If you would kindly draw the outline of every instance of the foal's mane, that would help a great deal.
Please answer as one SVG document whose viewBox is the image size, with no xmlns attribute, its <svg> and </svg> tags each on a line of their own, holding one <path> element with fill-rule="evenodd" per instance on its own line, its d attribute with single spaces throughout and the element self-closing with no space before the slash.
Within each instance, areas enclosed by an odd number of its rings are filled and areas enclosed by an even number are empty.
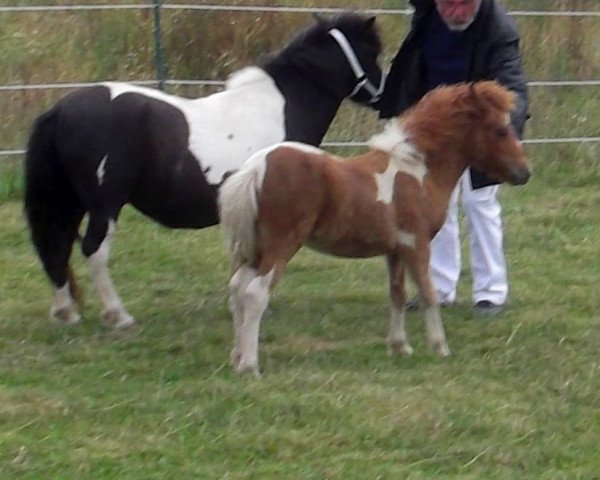
<svg viewBox="0 0 600 480">
<path fill-rule="evenodd" d="M 417 104 L 403 115 L 403 122 L 411 138 L 425 153 L 439 149 L 453 142 L 460 142 L 471 130 L 474 123 L 480 122 L 495 110 L 508 115 L 514 107 L 515 103 L 514 94 L 493 80 L 471 83 L 462 83 L 447 87 L 439 87 L 431 91 Z"/>
</svg>

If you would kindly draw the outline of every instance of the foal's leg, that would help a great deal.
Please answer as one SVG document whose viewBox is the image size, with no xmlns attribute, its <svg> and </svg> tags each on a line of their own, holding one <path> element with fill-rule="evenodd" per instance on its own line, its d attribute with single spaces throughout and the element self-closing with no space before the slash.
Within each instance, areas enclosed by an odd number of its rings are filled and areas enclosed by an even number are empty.
<svg viewBox="0 0 600 480">
<path fill-rule="evenodd" d="M 390 327 L 388 339 L 389 352 L 392 355 L 396 354 L 411 355 L 413 350 L 408 341 L 405 329 L 405 313 L 406 309 L 405 304 L 406 295 L 405 290 L 405 284 L 404 267 L 402 262 L 398 255 L 391 254 L 386 257 L 389 276 L 389 283 L 391 302 L 391 308 Z"/>
<path fill-rule="evenodd" d="M 108 263 L 110 243 L 114 234 L 116 214 L 112 217 L 90 213 L 89 225 L 82 243 L 82 250 L 87 259 L 95 287 L 102 303 L 102 320 L 104 324 L 117 328 L 123 328 L 134 324 L 134 318 L 125 310 L 109 276 Z"/>
<path fill-rule="evenodd" d="M 229 301 L 229 308 L 233 318 L 234 334 L 234 347 L 231 352 L 230 357 L 231 364 L 236 368 L 239 363 L 241 355 L 240 342 L 240 331 L 243 320 L 243 314 L 244 300 L 243 296 L 249 284 L 256 275 L 256 271 L 248 266 L 242 265 L 233 275 L 229 283 L 230 296 Z"/>
<path fill-rule="evenodd" d="M 260 376 L 258 356 L 260 325 L 262 316 L 268 305 L 271 287 L 275 274 L 274 266 L 268 273 L 261 275 L 259 270 L 250 269 L 252 274 L 246 287 L 238 293 L 236 306 L 241 314 L 237 321 L 234 318 L 234 324 L 237 331 L 236 338 L 236 353 L 233 359 L 235 370 L 240 373 L 253 372 L 256 376 Z"/>
<path fill-rule="evenodd" d="M 429 269 L 429 245 L 425 246 L 418 246 L 414 251 L 412 255 L 407 255 L 407 262 L 418 288 L 421 301 L 424 309 L 426 333 L 429 348 L 439 355 L 443 357 L 450 355 L 450 351 L 446 341 L 444 329 L 441 318 L 439 305 L 437 299 L 437 295 L 430 276 Z"/>
</svg>

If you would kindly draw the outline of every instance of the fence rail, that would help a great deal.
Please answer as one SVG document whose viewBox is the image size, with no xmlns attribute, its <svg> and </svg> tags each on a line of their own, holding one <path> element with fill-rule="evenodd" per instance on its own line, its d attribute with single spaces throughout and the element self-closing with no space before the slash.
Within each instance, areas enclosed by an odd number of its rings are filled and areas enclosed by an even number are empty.
<svg viewBox="0 0 600 480">
<path fill-rule="evenodd" d="M 160 3 L 158 8 L 166 10 L 222 11 L 263 13 L 274 12 L 301 13 L 339 13 L 348 9 L 332 7 L 304 7 L 268 6 L 234 5 L 205 5 Z M 0 13 L 7 12 L 48 12 L 71 11 L 118 10 L 144 10 L 153 9 L 157 7 L 153 2 L 144 4 L 98 5 L 72 5 L 50 6 L 8 6 L 0 7 Z M 600 17 L 600 11 L 591 10 L 587 11 L 575 11 L 571 10 L 557 11 L 535 10 L 515 10 L 508 13 L 513 16 L 566 17 Z M 413 13 L 413 9 L 392 9 L 369 8 L 360 10 L 370 14 L 391 15 L 398 15 L 407 16 Z"/>
<path fill-rule="evenodd" d="M 7 91 L 44 90 L 60 89 L 81 88 L 95 85 L 103 82 L 66 82 L 62 83 L 30 84 L 0 85 L 0 92 Z M 532 81 L 528 82 L 528 87 L 581 87 L 600 86 L 600 80 L 578 81 L 566 80 L 568 81 Z M 163 82 L 170 86 L 225 86 L 225 80 L 192 80 L 168 79 Z M 124 82 L 141 86 L 157 86 L 160 80 L 105 80 L 113 82 Z"/>
<path fill-rule="evenodd" d="M 288 13 L 322 13 L 329 14 L 340 13 L 346 9 L 330 7 L 295 7 L 277 6 L 173 4 L 156 0 L 151 3 L 106 5 L 97 4 L 85 5 L 29 6 L 0 6 L 0 13 L 35 12 L 91 11 L 112 10 L 153 10 L 156 12 L 154 29 L 160 36 L 159 10 L 182 10 L 263 13 L 273 12 Z M 181 80 L 164 78 L 160 57 L 161 44 L 159 38 L 156 45 L 158 78 L 154 80 L 128 80 L 128 82 L 139 85 L 164 87 L 164 85 L 175 86 L 224 86 L 224 80 Z M 591 17 L 600 18 L 600 11 L 579 11 L 567 10 L 561 11 L 519 10 L 508 13 L 516 17 Z M 91 85 L 98 82 L 72 82 L 23 85 L 0 85 L 0 92 L 79 88 Z M 563 81 L 529 81 L 529 87 L 600 87 L 600 80 L 565 80 Z M 523 143 L 532 144 L 585 143 L 600 143 L 600 137 L 593 137 L 549 138 L 527 139 Z M 396 15 L 407 16 L 412 14 L 413 9 L 389 9 L 370 8 L 361 10 L 367 13 L 377 15 Z M 322 144 L 331 147 L 364 147 L 366 142 L 356 141 L 330 141 Z M 0 157 L 15 156 L 25 154 L 25 149 L 12 149 L 10 150 L 0 150 Z"/>
</svg>

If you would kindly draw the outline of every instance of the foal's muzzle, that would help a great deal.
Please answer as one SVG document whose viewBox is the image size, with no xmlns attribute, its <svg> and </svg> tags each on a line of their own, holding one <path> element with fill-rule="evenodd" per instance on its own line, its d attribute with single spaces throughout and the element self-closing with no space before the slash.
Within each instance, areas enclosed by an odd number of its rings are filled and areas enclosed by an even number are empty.
<svg viewBox="0 0 600 480">
<path fill-rule="evenodd" d="M 527 183 L 531 175 L 531 171 L 529 167 L 525 166 L 514 167 L 512 170 L 511 168 L 510 177 L 510 183 L 517 186 L 519 185 L 523 185 Z"/>
</svg>

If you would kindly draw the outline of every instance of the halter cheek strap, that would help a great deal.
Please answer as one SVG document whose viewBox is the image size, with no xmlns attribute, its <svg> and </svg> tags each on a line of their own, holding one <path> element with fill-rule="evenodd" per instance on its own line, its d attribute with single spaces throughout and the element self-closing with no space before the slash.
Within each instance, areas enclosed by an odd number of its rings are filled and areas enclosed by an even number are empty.
<svg viewBox="0 0 600 480">
<path fill-rule="evenodd" d="M 384 86 L 384 76 L 382 75 L 379 88 L 376 88 L 367 76 L 349 42 L 344 34 L 338 29 L 331 29 L 328 33 L 333 37 L 340 47 L 346 57 L 353 72 L 358 82 L 354 89 L 349 96 L 351 97 L 358 93 L 363 87 L 372 97 L 369 103 L 374 103 L 378 101 Z"/>
</svg>

